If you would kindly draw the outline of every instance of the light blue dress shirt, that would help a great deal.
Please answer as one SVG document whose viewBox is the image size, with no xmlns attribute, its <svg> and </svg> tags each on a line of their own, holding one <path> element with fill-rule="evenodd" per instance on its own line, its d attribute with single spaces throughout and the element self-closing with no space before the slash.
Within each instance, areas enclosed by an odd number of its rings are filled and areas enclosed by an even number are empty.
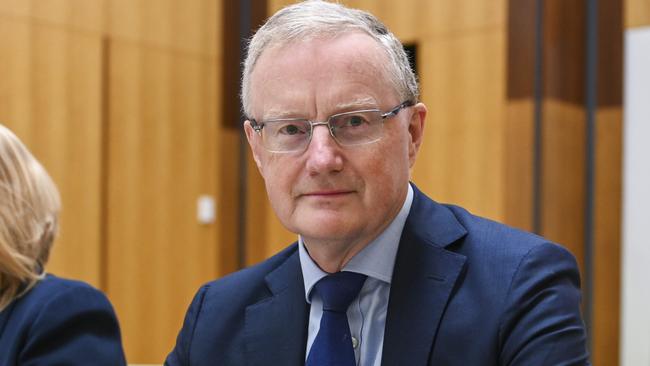
<svg viewBox="0 0 650 366">
<path fill-rule="evenodd" d="M 395 260 L 402 231 L 413 201 L 413 191 L 409 183 L 407 196 L 401 209 L 395 218 L 385 230 L 347 263 L 342 270 L 364 274 L 368 276 L 358 296 L 351 304 L 347 310 L 348 321 L 350 325 L 357 365 L 362 366 L 380 366 L 383 348 L 384 334 L 391 282 Z M 316 291 L 312 296 L 311 291 L 316 283 L 327 274 L 319 268 L 309 255 L 300 236 L 299 241 L 299 256 L 303 274 L 306 298 L 307 302 L 311 304 L 309 320 L 306 358 L 319 330 L 322 314 L 322 300 Z"/>
</svg>

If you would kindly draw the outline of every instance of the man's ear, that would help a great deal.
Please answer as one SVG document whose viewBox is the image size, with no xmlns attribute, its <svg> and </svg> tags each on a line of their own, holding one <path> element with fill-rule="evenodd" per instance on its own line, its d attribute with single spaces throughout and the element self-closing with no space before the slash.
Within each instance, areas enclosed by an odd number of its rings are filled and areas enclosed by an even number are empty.
<svg viewBox="0 0 650 366">
<path fill-rule="evenodd" d="M 408 129 L 410 137 L 409 148 L 409 165 L 411 169 L 414 166 L 417 154 L 420 146 L 422 142 L 427 110 L 426 106 L 422 103 L 418 103 L 412 107 L 413 111 L 409 124 Z"/>
<path fill-rule="evenodd" d="M 257 133 L 253 128 L 249 120 L 244 121 L 244 128 L 247 139 L 253 155 L 254 160 L 261 175 L 264 177 L 264 174 L 262 169 L 262 165 L 259 153 L 260 153 L 261 145 L 260 137 Z"/>
</svg>

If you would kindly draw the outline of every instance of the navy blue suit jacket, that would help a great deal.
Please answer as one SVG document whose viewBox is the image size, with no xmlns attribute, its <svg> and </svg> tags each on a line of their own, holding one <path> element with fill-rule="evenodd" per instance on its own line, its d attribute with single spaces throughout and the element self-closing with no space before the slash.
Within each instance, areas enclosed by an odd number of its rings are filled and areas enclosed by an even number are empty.
<svg viewBox="0 0 650 366">
<path fill-rule="evenodd" d="M 23 296 L 13 302 L 0 313 L 0 366 L 83 365 L 104 366 L 118 366 L 126 364 L 122 347 L 118 323 L 111 304 L 103 294 L 85 283 L 63 279 L 52 275 L 48 275 Z"/>
<path fill-rule="evenodd" d="M 436 203 L 414 188 L 414 200 L 401 237 L 390 293 L 382 358 L 383 366 L 455 365 L 459 366 L 522 365 L 588 365 L 585 330 L 580 312 L 579 272 L 573 256 L 564 249 L 541 238 L 471 214 L 460 208 Z M 295 366 L 304 364 L 309 307 L 305 300 L 303 281 L 296 243 L 262 263 L 205 285 L 199 290 L 189 308 L 175 347 L 166 360 L 166 366 L 232 365 L 272 365 Z"/>
</svg>

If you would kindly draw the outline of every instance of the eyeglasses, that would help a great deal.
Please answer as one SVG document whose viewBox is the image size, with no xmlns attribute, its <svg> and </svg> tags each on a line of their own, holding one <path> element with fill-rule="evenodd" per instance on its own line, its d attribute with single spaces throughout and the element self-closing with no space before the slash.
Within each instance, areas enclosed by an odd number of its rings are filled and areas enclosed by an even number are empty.
<svg viewBox="0 0 650 366">
<path fill-rule="evenodd" d="M 258 122 L 250 118 L 252 128 L 261 136 L 263 145 L 270 152 L 282 153 L 304 151 L 310 143 L 314 127 L 326 124 L 332 137 L 342 146 L 349 146 L 367 144 L 380 140 L 383 134 L 383 122 L 387 119 L 394 117 L 403 109 L 414 105 L 413 101 L 405 101 L 387 112 L 383 112 L 377 109 L 370 109 L 341 113 L 330 116 L 326 121 L 312 121 L 300 118 L 276 119 Z"/>
</svg>

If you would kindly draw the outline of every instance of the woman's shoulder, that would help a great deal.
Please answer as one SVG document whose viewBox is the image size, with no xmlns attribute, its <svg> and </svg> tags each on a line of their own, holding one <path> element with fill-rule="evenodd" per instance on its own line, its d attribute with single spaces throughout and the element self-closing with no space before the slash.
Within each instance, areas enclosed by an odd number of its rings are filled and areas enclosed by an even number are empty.
<svg viewBox="0 0 650 366">
<path fill-rule="evenodd" d="M 33 289 L 33 290 L 44 293 L 50 293 L 59 291 L 76 290 L 76 289 L 89 291 L 94 292 L 100 292 L 96 288 L 85 282 L 77 280 L 69 279 L 57 276 L 53 274 L 48 273 L 38 283 Z"/>
<path fill-rule="evenodd" d="M 118 322 L 111 304 L 103 293 L 85 282 L 67 279 L 48 274 L 22 297 L 16 300 L 12 306 L 6 326 L 0 337 L 0 351 L 5 347 L 16 350 L 21 357 L 18 363 L 32 361 L 37 364 L 41 361 L 49 363 L 72 364 L 121 365 L 125 364 Z M 75 360 L 72 363 L 62 360 Z"/>
<path fill-rule="evenodd" d="M 37 312 L 46 311 L 50 313 L 69 314 L 76 311 L 92 309 L 106 311 L 113 314 L 113 308 L 104 293 L 85 282 L 63 278 L 50 274 L 48 274 L 40 281 L 26 294 L 22 300 L 31 311 Z"/>
<path fill-rule="evenodd" d="M 33 306 L 41 308 L 57 303 L 62 303 L 70 310 L 80 306 L 92 306 L 108 307 L 112 310 L 110 303 L 103 293 L 86 282 L 59 277 L 48 273 L 44 278 L 37 283 L 20 301 L 26 306 L 31 307 Z"/>
</svg>

